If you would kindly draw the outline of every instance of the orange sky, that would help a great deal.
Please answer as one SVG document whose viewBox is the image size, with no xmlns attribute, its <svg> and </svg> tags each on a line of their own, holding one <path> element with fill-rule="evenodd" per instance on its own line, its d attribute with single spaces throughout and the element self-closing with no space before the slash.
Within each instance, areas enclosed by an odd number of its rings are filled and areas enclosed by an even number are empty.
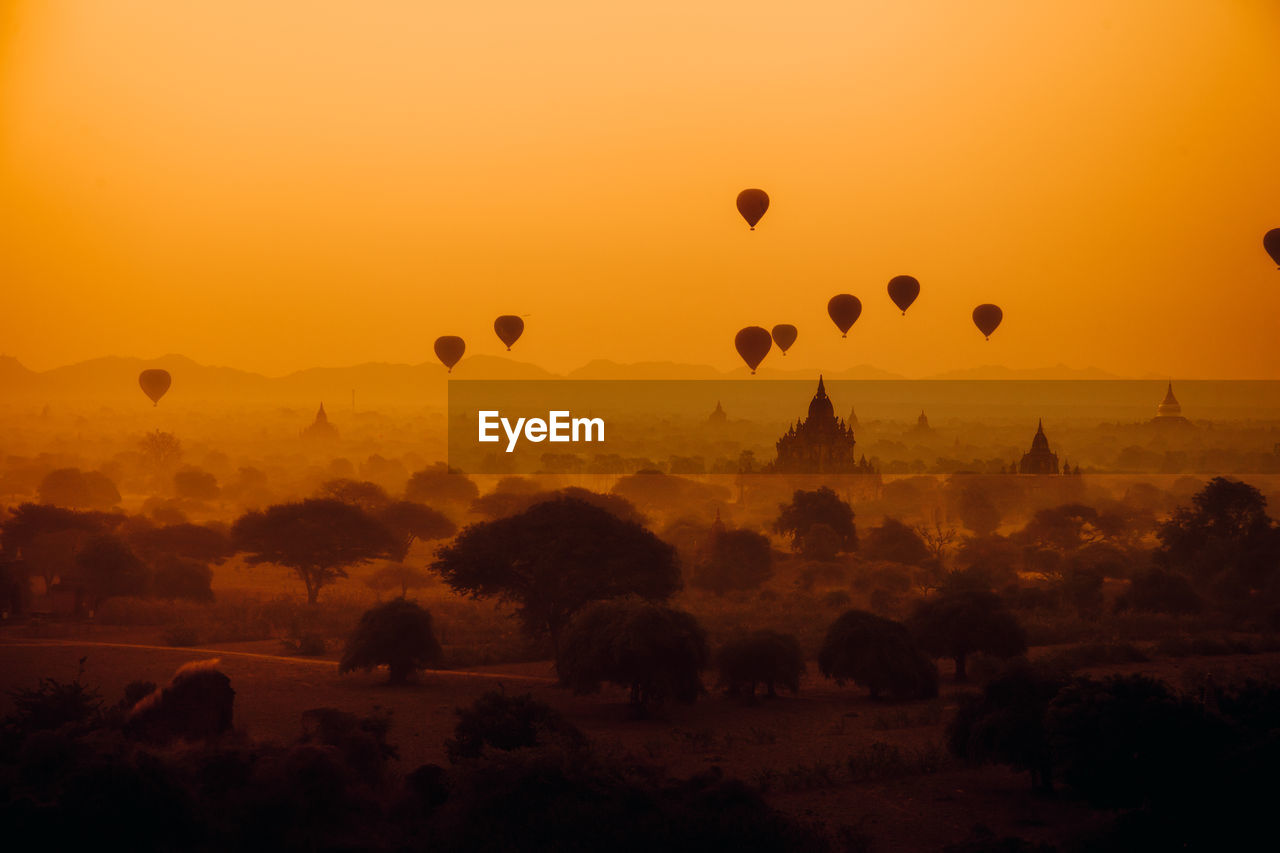
<svg viewBox="0 0 1280 853">
<path fill-rule="evenodd" d="M 595 358 L 737 364 L 732 335 L 742 325 L 793 322 L 801 331 L 786 366 L 830 369 L 866 362 L 910 376 L 984 364 L 1097 366 L 1125 375 L 1280 378 L 1280 275 L 1261 250 L 1262 233 L 1280 224 L 1280 4 L 1270 0 L 980 0 L 555 2 L 422 3 L 301 0 L 27 2 L 0 9 L 0 349 L 38 370 L 99 355 L 183 353 L 200 361 L 278 373 L 306 366 L 428 359 L 437 334 L 464 335 L 472 352 L 501 352 L 490 323 L 498 312 L 529 315 L 513 356 L 561 371 Z M 824 315 L 828 297 L 844 290 L 861 296 L 866 310 L 846 341 Z M 768 189 L 774 205 L 754 234 L 735 215 L 733 197 L 747 185 Z M 924 292 L 904 320 L 888 302 L 884 283 L 899 272 L 918 276 Z M 987 300 L 1003 305 L 1007 320 L 988 344 L 969 323 L 970 308 Z"/>
</svg>

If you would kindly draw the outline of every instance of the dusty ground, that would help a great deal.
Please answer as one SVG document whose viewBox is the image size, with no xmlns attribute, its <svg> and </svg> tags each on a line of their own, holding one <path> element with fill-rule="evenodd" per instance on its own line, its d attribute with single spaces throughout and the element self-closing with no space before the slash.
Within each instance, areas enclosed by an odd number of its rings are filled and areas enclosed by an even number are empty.
<svg viewBox="0 0 1280 853">
<path fill-rule="evenodd" d="M 896 745 L 906 754 L 919 754 L 939 745 L 958 690 L 947 684 L 937 703 L 874 703 L 853 687 L 840 688 L 810 673 L 797 697 L 786 696 L 749 706 L 713 692 L 695 705 L 666 707 L 648 721 L 629 718 L 623 691 L 609 689 L 597 696 L 575 696 L 554 686 L 550 662 L 515 664 L 426 673 L 408 687 L 390 688 L 379 673 L 339 676 L 334 660 L 284 656 L 277 641 L 223 644 L 207 650 L 152 646 L 130 630 L 98 631 L 79 638 L 22 637 L 9 630 L 0 635 L 0 714 L 8 711 L 10 689 L 35 685 L 40 677 L 71 680 L 85 657 L 85 682 L 99 687 L 107 701 L 116 701 L 129 681 L 144 679 L 162 683 L 183 663 L 217 656 L 236 689 L 236 726 L 254 737 L 285 741 L 299 734 L 301 712 L 324 705 L 362 714 L 381 706 L 393 715 L 392 741 L 400 748 L 400 768 L 406 771 L 426 762 L 445 763 L 443 743 L 453 732 L 455 709 L 491 689 L 534 693 L 585 731 L 603 753 L 663 766 L 674 775 L 686 775 L 714 766 L 749 781 L 770 783 L 769 799 L 787 812 L 833 826 L 854 826 L 871 836 L 878 850 L 932 850 L 968 836 L 975 824 L 1032 840 L 1054 841 L 1101 818 L 1065 797 L 1045 798 L 1031 794 L 1027 778 L 1002 768 L 957 768 L 944 757 L 942 769 L 886 781 L 855 783 L 848 780 L 845 761 L 874 742 Z M 1208 673 L 1276 671 L 1280 654 L 1234 658 L 1189 658 L 1103 668 L 1093 672 L 1147 672 L 1185 686 Z"/>
</svg>

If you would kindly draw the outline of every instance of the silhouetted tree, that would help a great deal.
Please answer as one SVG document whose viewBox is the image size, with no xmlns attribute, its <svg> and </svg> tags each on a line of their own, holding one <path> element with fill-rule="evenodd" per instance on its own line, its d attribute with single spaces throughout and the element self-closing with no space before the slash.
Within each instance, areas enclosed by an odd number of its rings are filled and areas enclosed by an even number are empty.
<svg viewBox="0 0 1280 853">
<path fill-rule="evenodd" d="M 1062 678 L 1046 670 L 1036 668 L 1022 660 L 1013 662 L 985 685 L 981 694 L 964 697 L 947 729 L 947 742 L 952 753 L 965 760 L 1006 764 L 1031 773 L 1032 787 L 1051 791 L 1053 784 L 1053 758 L 1044 724 L 1044 717 L 1050 702 L 1064 685 Z"/>
<path fill-rule="evenodd" d="M 391 558 L 398 562 L 404 562 L 415 539 L 426 541 L 446 538 L 453 535 L 457 529 L 455 524 L 440 512 L 422 504 L 409 501 L 395 501 L 374 512 L 374 517 L 392 533 L 398 545 L 391 551 Z"/>
<path fill-rule="evenodd" d="M 868 531 L 860 545 L 860 555 L 867 559 L 888 561 L 916 566 L 920 566 L 933 560 L 932 554 L 916 530 L 894 518 L 886 517 L 880 525 L 872 528 Z"/>
<path fill-rule="evenodd" d="M 709 551 L 695 568 L 691 582 L 692 586 L 710 590 L 721 596 L 727 591 L 756 589 L 772 577 L 772 549 L 768 537 L 751 530 L 721 530 L 714 534 Z"/>
<path fill-rule="evenodd" d="M 347 576 L 346 567 L 387 555 L 397 544 L 385 527 L 358 507 L 335 499 L 309 499 L 299 502 L 274 505 L 263 511 L 252 511 L 238 518 L 232 529 L 232 540 L 238 551 L 245 553 L 250 564 L 270 563 L 291 568 L 305 585 L 308 603 L 315 604 L 321 589 L 335 580 Z"/>
<path fill-rule="evenodd" d="M 829 627 L 818 656 L 820 673 L 840 684 L 850 681 L 869 690 L 872 699 L 884 692 L 896 698 L 926 698 L 937 694 L 938 679 L 936 665 L 917 648 L 906 627 L 900 623 L 860 610 L 848 610 Z"/>
<path fill-rule="evenodd" d="M 754 699 L 757 684 L 765 685 L 769 697 L 776 696 L 775 685 L 781 685 L 794 694 L 798 692 L 800 675 L 805 672 L 805 665 L 798 641 L 793 635 L 763 629 L 727 641 L 716 653 L 716 664 L 722 683 L 732 695 L 741 695 L 744 691 L 747 699 Z"/>
<path fill-rule="evenodd" d="M 523 489 L 500 491 L 496 490 L 475 500 L 471 506 L 471 511 L 493 519 L 514 515 L 524 511 L 537 504 L 561 498 L 574 498 L 601 508 L 622 519 L 644 524 L 645 518 L 630 501 L 620 495 L 600 493 L 579 487 L 569 487 L 557 490 L 536 490 L 531 492 Z"/>
<path fill-rule="evenodd" d="M 710 661 L 705 633 L 691 614 L 633 598 L 597 602 L 586 607 L 573 619 L 565 633 L 557 659 L 557 671 L 562 683 L 580 693 L 596 692 L 603 681 L 630 688 L 632 705 L 642 712 L 650 701 L 661 702 L 667 698 L 691 704 L 703 690 L 699 675 Z"/>
<path fill-rule="evenodd" d="M 476 700 L 469 708 L 457 708 L 458 721 L 453 738 L 445 742 L 448 759 L 454 763 L 464 760 L 482 758 L 487 747 L 507 752 L 519 749 L 556 746 L 570 753 L 585 750 L 589 744 L 583 733 L 549 706 L 527 694 L 520 696 L 509 696 L 499 691 L 489 691 Z"/>
<path fill-rule="evenodd" d="M 74 581 L 77 587 L 78 598 L 87 598 L 90 609 L 95 611 L 107 597 L 122 595 L 137 595 L 144 592 L 149 579 L 146 566 L 119 537 L 109 534 L 102 534 L 89 540 L 77 554 Z"/>
<path fill-rule="evenodd" d="M 368 513 L 375 514 L 392 502 L 384 487 L 372 482 L 345 478 L 339 478 L 327 481 L 321 485 L 317 493 L 317 497 L 337 500 L 359 507 Z"/>
<path fill-rule="evenodd" d="M 1120 596 L 1116 603 L 1117 609 L 1176 614 L 1200 613 L 1205 605 L 1186 576 L 1160 568 L 1153 568 L 1134 575 L 1127 590 Z"/>
<path fill-rule="evenodd" d="M 163 526 L 136 525 L 127 530 L 127 541 L 138 554 L 149 560 L 155 560 L 165 556 L 180 557 L 207 564 L 221 562 L 236 553 L 231 541 L 223 529 L 202 525 L 181 523 Z"/>
<path fill-rule="evenodd" d="M 791 503 L 780 505 L 780 513 L 774 524 L 774 530 L 781 534 L 788 534 L 791 538 L 793 550 L 800 551 L 804 549 L 804 539 L 814 525 L 825 525 L 837 534 L 841 551 L 853 551 L 859 547 L 852 508 L 829 488 L 822 487 L 814 491 L 795 490 Z"/>
<path fill-rule="evenodd" d="M 431 505 L 453 504 L 468 507 L 479 495 L 479 489 L 467 476 L 457 469 L 449 468 L 445 463 L 438 463 L 411 475 L 406 485 L 404 499 Z"/>
<path fill-rule="evenodd" d="M 94 471 L 85 472 L 75 468 L 55 469 L 45 476 L 40 484 L 38 492 L 41 503 L 79 509 L 106 509 L 118 505 L 121 497 L 114 483 L 104 474 Z"/>
<path fill-rule="evenodd" d="M 140 450 L 147 465 L 157 473 L 170 470 L 177 464 L 182 455 L 182 448 L 180 440 L 173 434 L 157 429 L 145 435 L 139 443 Z"/>
<path fill-rule="evenodd" d="M 1208 758 L 1220 742 L 1206 721 L 1203 708 L 1173 693 L 1165 683 L 1144 675 L 1113 676 L 1101 682 L 1083 678 L 1061 690 L 1046 711 L 1045 725 L 1061 779 L 1098 807 L 1123 807 L 1140 805 L 1154 796 L 1162 796 L 1208 770 Z"/>
<path fill-rule="evenodd" d="M 1266 588 L 1280 565 L 1280 534 L 1266 511 L 1266 500 L 1256 487 L 1217 476 L 1193 496 L 1191 507 L 1181 507 L 1158 530 L 1161 546 L 1154 555 L 1158 565 L 1185 573 L 1197 584 L 1230 599 L 1245 600 L 1254 591 Z"/>
<path fill-rule="evenodd" d="M 160 557 L 154 564 L 151 592 L 157 597 L 169 599 L 182 599 L 200 602 L 210 602 L 214 600 L 214 594 L 211 588 L 213 573 L 209 566 L 197 561 L 177 556 Z"/>
<path fill-rule="evenodd" d="M 173 479 L 175 492 L 179 497 L 194 500 L 213 500 L 221 494 L 216 478 L 212 473 L 196 468 L 185 468 L 175 473 Z"/>
<path fill-rule="evenodd" d="M 338 671 L 345 673 L 355 669 L 371 670 L 377 666 L 386 665 L 389 671 L 389 683 L 403 684 L 415 670 L 425 669 L 438 661 L 442 650 L 435 637 L 430 613 L 413 602 L 400 598 L 375 606 L 363 614 L 358 625 L 348 640 Z"/>
<path fill-rule="evenodd" d="M 517 603 L 517 613 L 527 632 L 534 636 L 546 632 L 558 650 L 560 632 L 572 616 L 589 602 L 631 594 L 654 600 L 666 600 L 682 586 L 674 549 L 637 523 L 623 520 L 600 508 L 576 499 L 562 498 L 535 506 L 518 515 L 467 527 L 450 546 L 441 549 L 432 568 L 455 590 L 476 597 L 495 597 Z"/>
<path fill-rule="evenodd" d="M 952 586 L 919 603 L 908 623 L 914 637 L 922 648 L 935 656 L 952 658 L 955 663 L 956 681 L 966 681 L 966 661 L 969 654 L 979 652 L 1000 657 L 1013 657 L 1026 652 L 1026 633 L 999 596 L 989 590 L 965 586 Z"/>
<path fill-rule="evenodd" d="M 954 556 L 954 564 L 961 569 L 977 569 L 984 573 L 995 586 L 1013 581 L 1023 560 L 1023 551 L 1018 545 L 1001 536 L 994 536 L 968 538 L 962 543 Z"/>
</svg>

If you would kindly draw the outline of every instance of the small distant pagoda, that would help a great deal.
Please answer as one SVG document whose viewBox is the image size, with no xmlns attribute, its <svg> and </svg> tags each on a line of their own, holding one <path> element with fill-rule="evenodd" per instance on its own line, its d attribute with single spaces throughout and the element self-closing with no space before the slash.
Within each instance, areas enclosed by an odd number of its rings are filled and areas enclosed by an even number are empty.
<svg viewBox="0 0 1280 853">
<path fill-rule="evenodd" d="M 1050 474 L 1055 475 L 1059 473 L 1059 463 L 1057 454 L 1052 452 L 1043 429 L 1042 419 L 1033 440 L 1030 451 L 1023 455 L 1018 466 L 1018 473 L 1023 474 L 1045 475 Z"/>
<path fill-rule="evenodd" d="M 933 430 L 923 409 L 918 417 L 916 426 L 910 431 L 914 434 L 921 435 L 931 434 Z"/>
<path fill-rule="evenodd" d="M 727 421 L 727 414 L 723 409 L 719 400 L 715 408 L 708 417 L 708 424 L 716 426 L 724 425 Z"/>
<path fill-rule="evenodd" d="M 806 417 L 796 422 L 776 441 L 777 457 L 771 468 L 775 472 L 796 474 L 875 473 L 874 468 L 865 459 L 855 460 L 854 453 L 855 441 L 853 429 L 835 415 L 833 405 L 825 390 L 824 380 L 820 377 L 816 392 L 809 405 Z"/>
<path fill-rule="evenodd" d="M 309 426 L 301 431 L 300 435 L 304 439 L 314 441 L 336 441 L 339 437 L 338 431 L 328 420 L 323 404 L 321 403 L 317 412 L 314 422 Z"/>
<path fill-rule="evenodd" d="M 1163 400 L 1158 404 L 1156 417 L 1150 423 L 1163 426 L 1190 426 L 1190 421 L 1182 415 L 1182 409 L 1173 392 L 1171 381 L 1167 387 L 1167 392 Z"/>
</svg>

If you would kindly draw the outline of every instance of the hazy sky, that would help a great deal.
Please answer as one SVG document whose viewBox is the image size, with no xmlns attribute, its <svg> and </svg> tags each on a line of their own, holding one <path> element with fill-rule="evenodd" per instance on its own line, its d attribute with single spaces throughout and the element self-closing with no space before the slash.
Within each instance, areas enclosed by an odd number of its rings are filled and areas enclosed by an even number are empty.
<svg viewBox="0 0 1280 853">
<path fill-rule="evenodd" d="M 490 325 L 499 312 L 526 315 L 527 330 L 512 356 L 560 371 L 595 358 L 737 364 L 732 335 L 742 325 L 793 322 L 801 331 L 786 365 L 831 369 L 866 362 L 912 376 L 979 364 L 1099 366 L 1121 374 L 1280 378 L 1280 275 L 1261 249 L 1261 234 L 1280 223 L 1280 4 L 1272 0 L 867 0 L 426 3 L 301 0 L 32 0 L 0 6 L 0 350 L 40 369 L 99 355 L 183 353 L 201 361 L 276 373 L 313 365 L 429 360 L 436 335 L 462 334 L 472 353 L 502 351 Z M 846 341 L 825 317 L 826 299 L 842 290 L 861 296 L 866 309 Z M 763 186 L 774 204 L 754 234 L 732 208 L 737 191 Z M 918 276 L 924 291 L 905 319 L 889 303 L 884 284 L 900 272 Z M 989 300 L 1005 307 L 1005 323 L 988 344 L 969 322 L 972 306 Z"/>
</svg>

